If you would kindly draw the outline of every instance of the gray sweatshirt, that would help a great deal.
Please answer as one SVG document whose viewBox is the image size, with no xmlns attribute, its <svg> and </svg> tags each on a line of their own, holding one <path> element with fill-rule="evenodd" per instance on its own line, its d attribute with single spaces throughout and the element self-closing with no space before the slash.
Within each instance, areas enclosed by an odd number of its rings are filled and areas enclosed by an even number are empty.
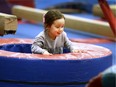
<svg viewBox="0 0 116 87">
<path fill-rule="evenodd" d="M 73 49 L 71 41 L 69 40 L 66 33 L 64 32 L 62 32 L 58 37 L 57 36 L 55 40 L 50 39 L 46 31 L 43 31 L 39 33 L 36 37 L 33 43 L 32 42 L 32 46 L 31 49 L 32 53 L 36 53 L 41 54 L 45 51 L 47 50 L 49 53 L 55 54 L 59 54 L 63 53 L 63 49 L 64 47 L 70 49 L 71 52 Z"/>
</svg>

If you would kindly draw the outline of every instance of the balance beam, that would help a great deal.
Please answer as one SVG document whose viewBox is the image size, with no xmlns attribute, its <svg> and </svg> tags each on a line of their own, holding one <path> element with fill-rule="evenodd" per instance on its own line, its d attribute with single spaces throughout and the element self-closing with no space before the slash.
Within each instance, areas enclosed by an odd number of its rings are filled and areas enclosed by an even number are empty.
<svg viewBox="0 0 116 87">
<path fill-rule="evenodd" d="M 14 15 L 7 14 L 3 13 L 0 13 L 0 36 L 2 36 L 6 34 L 15 34 L 17 28 L 18 22 L 17 21 L 17 17 Z"/>
<path fill-rule="evenodd" d="M 103 15 L 102 9 L 101 9 L 99 4 L 95 4 L 92 9 L 93 15 L 98 16 L 104 18 L 104 13 Z M 115 17 L 116 17 L 116 5 L 109 5 Z"/>
<path fill-rule="evenodd" d="M 70 28 L 84 32 L 86 32 L 102 36 L 108 37 L 110 39 L 114 40 L 115 38 L 111 29 L 108 23 L 106 22 L 94 20 L 85 18 L 78 17 L 65 14 L 64 15 L 66 19 L 66 27 L 69 28 Z M 23 6 L 13 6 L 12 10 L 12 14 L 16 15 L 17 17 L 26 19 L 27 20 L 32 20 L 36 22 L 42 22 L 43 16 L 47 11 L 47 10 L 36 9 L 34 8 Z"/>
</svg>

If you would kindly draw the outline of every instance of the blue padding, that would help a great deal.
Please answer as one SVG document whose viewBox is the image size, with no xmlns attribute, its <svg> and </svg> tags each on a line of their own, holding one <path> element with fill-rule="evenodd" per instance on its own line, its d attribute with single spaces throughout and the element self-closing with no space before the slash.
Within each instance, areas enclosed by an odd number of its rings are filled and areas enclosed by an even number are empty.
<svg viewBox="0 0 116 87">
<path fill-rule="evenodd" d="M 0 50 L 4 50 L 14 52 L 27 53 L 31 53 L 31 44 L 9 44 L 1 46 L 0 45 Z"/>
<path fill-rule="evenodd" d="M 79 86 L 75 85 L 65 85 L 61 86 L 57 85 L 58 86 L 52 85 L 54 86 L 50 85 L 36 85 L 26 84 L 22 84 L 10 83 L 0 82 L 0 87 L 85 87 L 85 85 L 77 85 Z"/>
<path fill-rule="evenodd" d="M 27 53 L 32 53 L 31 50 L 31 44 L 6 44 L 8 45 L 4 45 L 0 46 L 0 50 L 4 50 L 14 52 Z M 63 53 L 69 53 L 71 51 L 67 48 L 63 48 Z"/>
<path fill-rule="evenodd" d="M 23 58 L 25 59 L 17 58 L 9 58 L 0 56 L 0 80 L 7 80 L 22 81 L 43 82 L 77 82 L 85 82 L 90 80 L 88 79 L 90 79 L 107 68 L 112 65 L 112 55 L 111 55 L 104 57 L 100 58 L 80 60 L 53 60 L 39 59 L 31 59 Z"/>
</svg>

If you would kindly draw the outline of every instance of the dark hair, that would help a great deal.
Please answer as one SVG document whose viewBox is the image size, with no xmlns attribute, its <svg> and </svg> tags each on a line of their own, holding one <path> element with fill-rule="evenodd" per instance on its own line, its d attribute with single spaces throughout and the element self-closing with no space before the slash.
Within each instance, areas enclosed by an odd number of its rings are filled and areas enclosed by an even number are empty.
<svg viewBox="0 0 116 87">
<path fill-rule="evenodd" d="M 65 19 L 64 15 L 58 10 L 49 10 L 44 16 L 44 26 L 45 28 L 52 25 L 55 20 L 63 18 Z"/>
</svg>

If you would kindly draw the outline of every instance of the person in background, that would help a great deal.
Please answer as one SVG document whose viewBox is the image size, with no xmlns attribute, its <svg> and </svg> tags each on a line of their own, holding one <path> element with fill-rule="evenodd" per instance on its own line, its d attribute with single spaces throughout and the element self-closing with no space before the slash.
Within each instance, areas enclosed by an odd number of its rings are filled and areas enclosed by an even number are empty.
<svg viewBox="0 0 116 87">
<path fill-rule="evenodd" d="M 90 80 L 86 85 L 85 87 L 116 87 L 116 65 L 113 65 L 107 68 L 107 69 L 100 73 L 96 76 L 90 79 Z"/>
<path fill-rule="evenodd" d="M 35 38 L 34 42 L 32 44 L 31 49 L 32 53 L 38 54 L 49 55 L 55 54 L 59 54 L 63 53 L 63 49 L 64 47 L 70 50 L 70 52 L 76 53 L 74 52 L 79 52 L 78 50 L 74 49 L 73 45 L 72 47 L 72 43 L 68 38 L 66 32 L 64 31 L 65 23 L 65 18 L 64 16 L 60 11 L 56 10 L 50 10 L 44 15 L 43 20 L 44 26 L 44 30 L 38 34 Z"/>
</svg>

